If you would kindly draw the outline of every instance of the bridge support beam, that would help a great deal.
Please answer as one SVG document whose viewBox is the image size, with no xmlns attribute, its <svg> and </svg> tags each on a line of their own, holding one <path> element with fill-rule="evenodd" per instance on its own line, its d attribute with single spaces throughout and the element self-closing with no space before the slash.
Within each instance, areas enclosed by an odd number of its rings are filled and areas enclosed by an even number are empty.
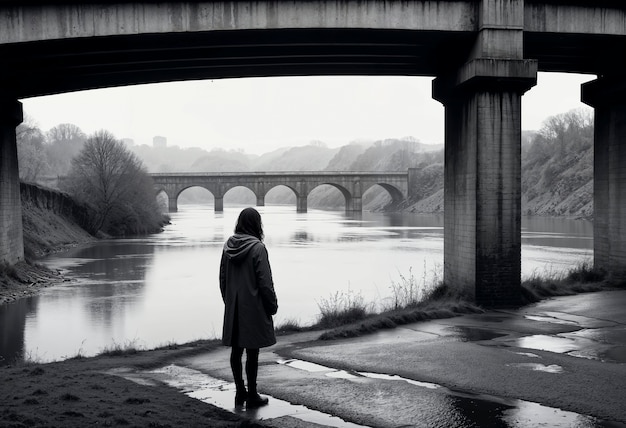
<svg viewBox="0 0 626 428">
<path fill-rule="evenodd" d="M 349 213 L 362 212 L 362 197 L 357 197 L 353 196 L 348 200 L 346 202 L 346 213 Z"/>
<path fill-rule="evenodd" d="M 297 196 L 297 212 L 300 213 L 306 213 L 307 211 L 307 197 L 305 196 Z"/>
<path fill-rule="evenodd" d="M 263 196 L 257 196 L 257 201 L 256 205 L 260 207 L 265 206 L 265 197 Z"/>
<path fill-rule="evenodd" d="M 216 196 L 214 202 L 214 212 L 223 212 L 224 210 L 224 205 L 223 196 L 221 197 Z"/>
<path fill-rule="evenodd" d="M 444 280 L 446 284 L 461 289 L 463 293 L 480 304 L 493 307 L 519 305 L 521 293 L 521 95 L 536 83 L 537 62 L 521 60 L 476 59 L 467 63 L 455 74 L 444 78 L 438 77 L 433 84 L 433 97 L 445 105 L 444 238 Z"/>
<path fill-rule="evenodd" d="M 19 175 L 16 138 L 16 127 L 23 121 L 22 104 L 16 100 L 10 99 L 0 99 L 0 263 L 13 264 L 24 259 L 23 231 Z"/>
<path fill-rule="evenodd" d="M 176 212 L 178 211 L 177 206 L 177 196 L 168 196 L 168 208 L 169 212 Z"/>
<path fill-rule="evenodd" d="M 626 279 L 626 83 L 626 79 L 604 77 L 582 85 L 582 101 L 595 108 L 594 139 L 594 266 L 606 270 L 613 278 Z"/>
</svg>

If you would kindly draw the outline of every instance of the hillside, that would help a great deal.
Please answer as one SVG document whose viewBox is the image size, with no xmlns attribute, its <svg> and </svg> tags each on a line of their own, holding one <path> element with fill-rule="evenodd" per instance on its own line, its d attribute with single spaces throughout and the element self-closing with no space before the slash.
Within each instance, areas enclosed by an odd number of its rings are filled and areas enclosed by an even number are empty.
<svg viewBox="0 0 626 428">
<path fill-rule="evenodd" d="M 554 216 L 564 216 L 578 218 L 593 218 L 593 120 L 586 112 L 573 111 L 550 119 L 541 131 L 535 135 L 523 152 L 522 169 L 522 210 L 524 214 Z"/>
<path fill-rule="evenodd" d="M 87 212 L 86 208 L 76 204 L 68 195 L 33 184 L 21 183 L 22 214 L 25 255 L 27 259 L 32 260 L 69 247 L 96 240 L 96 238 L 87 232 L 82 226 L 87 217 Z"/>
<path fill-rule="evenodd" d="M 593 120 L 588 110 L 576 110 L 547 119 L 541 131 L 536 132 L 526 131 L 522 133 L 522 214 L 527 215 L 535 215 L 592 219 L 593 215 Z M 419 196 L 407 210 L 418 212 L 443 212 L 443 165 L 434 160 L 423 171 L 424 176 L 423 187 L 418 192 Z"/>
<path fill-rule="evenodd" d="M 19 262 L 10 266 L 0 264 L 0 305 L 20 298 L 36 295 L 41 288 L 51 286 L 64 281 L 63 277 L 57 272 L 36 263 L 37 259 L 51 253 L 97 240 L 80 226 L 86 215 L 85 208 L 76 204 L 66 194 L 31 184 L 21 183 L 22 214 L 24 249 L 26 261 Z"/>
</svg>

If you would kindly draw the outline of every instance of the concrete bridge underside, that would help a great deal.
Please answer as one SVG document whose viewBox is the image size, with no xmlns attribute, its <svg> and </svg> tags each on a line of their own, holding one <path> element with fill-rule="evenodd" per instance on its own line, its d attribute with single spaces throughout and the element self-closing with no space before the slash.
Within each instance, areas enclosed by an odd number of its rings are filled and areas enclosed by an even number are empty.
<svg viewBox="0 0 626 428">
<path fill-rule="evenodd" d="M 222 212 L 224 197 L 227 192 L 236 187 L 244 187 L 249 189 L 255 194 L 257 201 L 257 206 L 264 206 L 266 194 L 275 187 L 284 186 L 292 190 L 296 197 L 296 204 L 297 212 L 306 212 L 308 196 L 312 190 L 321 185 L 329 185 L 338 189 L 345 198 L 345 207 L 346 213 L 362 213 L 362 198 L 366 191 L 375 185 L 379 185 L 389 192 L 393 203 L 400 203 L 408 198 L 408 178 L 412 173 L 411 169 L 408 173 L 332 172 L 291 172 L 253 173 L 208 173 L 204 174 L 192 173 L 167 173 L 151 174 L 154 181 L 156 193 L 164 192 L 168 198 L 170 212 L 177 212 L 177 201 L 181 192 L 191 187 L 202 187 L 211 192 L 215 199 L 215 212 Z"/>
<path fill-rule="evenodd" d="M 521 242 L 520 203 L 521 98 L 535 84 L 537 70 L 596 74 L 599 79 L 584 86 L 582 99 L 595 108 L 595 182 L 594 264 L 618 276 L 626 274 L 626 152 L 623 148 L 626 135 L 626 8 L 613 0 L 492 0 L 386 1 L 380 0 L 296 1 L 151 1 L 5 0 L 0 6 L 0 195 L 0 260 L 14 262 L 23 258 L 14 128 L 21 118 L 20 98 L 102 87 L 177 80 L 261 76 L 338 75 L 410 75 L 435 76 L 432 95 L 445 105 L 445 205 L 444 280 L 480 303 L 501 306 L 520 302 Z"/>
</svg>

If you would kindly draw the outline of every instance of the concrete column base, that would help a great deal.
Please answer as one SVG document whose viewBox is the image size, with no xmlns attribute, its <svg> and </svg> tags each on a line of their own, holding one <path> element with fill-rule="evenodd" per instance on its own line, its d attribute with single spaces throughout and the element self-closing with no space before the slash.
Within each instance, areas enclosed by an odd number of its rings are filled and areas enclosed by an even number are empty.
<svg viewBox="0 0 626 428">
<path fill-rule="evenodd" d="M 297 198 L 297 212 L 300 213 L 306 213 L 307 211 L 307 197 L 303 197 L 299 196 Z"/>
<path fill-rule="evenodd" d="M 349 200 L 346 201 L 346 213 L 362 212 L 362 197 L 356 197 L 352 196 Z"/>
<path fill-rule="evenodd" d="M 177 197 L 169 197 L 168 200 L 168 208 L 169 212 L 176 212 L 178 211 L 177 206 Z"/>
<path fill-rule="evenodd" d="M 445 105 L 444 238 L 444 282 L 479 304 L 491 307 L 502 307 L 519 305 L 521 297 L 521 95 L 536 83 L 536 64 L 523 60 L 488 60 L 480 59 L 467 64 L 455 74 L 434 80 L 433 97 Z"/>
<path fill-rule="evenodd" d="M 260 207 L 265 206 L 265 201 L 264 197 L 257 197 L 257 201 L 256 205 Z"/>
<path fill-rule="evenodd" d="M 595 108 L 594 139 L 594 266 L 607 271 L 614 279 L 626 279 L 626 143 L 626 79 L 604 77 L 582 85 L 582 101 Z"/>
<path fill-rule="evenodd" d="M 23 121 L 22 105 L 19 101 L 11 99 L 0 99 L 0 263 L 14 264 L 24 259 L 23 231 L 19 173 L 16 138 L 16 127 Z"/>
<path fill-rule="evenodd" d="M 223 197 L 215 197 L 214 204 L 214 211 L 217 212 L 223 212 L 224 210 L 224 206 Z"/>
</svg>

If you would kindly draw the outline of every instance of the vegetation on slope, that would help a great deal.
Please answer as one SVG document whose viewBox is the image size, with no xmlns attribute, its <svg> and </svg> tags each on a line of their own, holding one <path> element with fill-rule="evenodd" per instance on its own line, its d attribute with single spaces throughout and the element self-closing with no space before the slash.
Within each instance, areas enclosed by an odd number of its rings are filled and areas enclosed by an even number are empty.
<svg viewBox="0 0 626 428">
<path fill-rule="evenodd" d="M 522 175 L 523 213 L 556 216 L 567 216 L 589 218 L 593 216 L 593 119 L 589 110 L 577 110 L 552 117 L 546 120 L 543 127 L 523 152 Z"/>
</svg>

